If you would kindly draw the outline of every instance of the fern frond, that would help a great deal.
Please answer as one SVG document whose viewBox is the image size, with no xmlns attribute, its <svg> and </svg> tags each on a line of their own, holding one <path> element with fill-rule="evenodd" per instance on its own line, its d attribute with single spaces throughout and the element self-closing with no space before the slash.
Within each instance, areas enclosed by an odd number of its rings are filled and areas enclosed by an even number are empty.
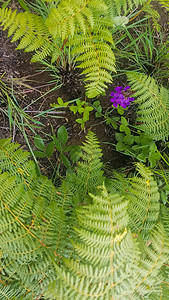
<svg viewBox="0 0 169 300">
<path fill-rule="evenodd" d="M 11 143 L 11 139 L 1 139 L 0 142 L 0 169 L 3 171 L 9 171 L 11 175 L 16 174 L 17 176 L 17 180 L 20 181 L 20 180 L 26 184 L 24 185 L 28 185 L 33 179 L 37 174 L 36 173 L 36 169 L 34 164 L 32 161 L 28 160 L 30 156 L 30 153 L 21 149 L 18 149 L 20 145 L 16 143 Z"/>
<path fill-rule="evenodd" d="M 87 96 L 90 98 L 95 97 L 104 91 L 107 83 L 111 83 L 112 79 L 111 72 L 116 72 L 115 67 L 115 57 L 110 45 L 107 43 L 113 44 L 111 33 L 108 28 L 108 24 L 101 19 L 100 21 L 98 14 L 98 20 L 95 20 L 95 24 L 94 24 L 93 28 L 88 27 L 85 35 L 76 35 L 70 39 L 69 44 L 73 46 L 72 54 L 78 53 L 78 57 L 74 60 L 78 63 L 77 67 L 83 69 L 82 75 L 83 73 L 85 76 L 85 82 L 90 82 L 86 84 Z M 110 27 L 110 21 L 109 24 Z"/>
<path fill-rule="evenodd" d="M 94 192 L 99 185 L 102 185 L 103 181 L 103 176 L 102 165 L 103 165 L 100 159 L 101 159 L 102 155 L 98 140 L 93 132 L 89 131 L 88 135 L 86 136 L 86 140 L 83 144 L 82 149 L 81 159 L 78 163 L 78 165 L 76 169 L 76 174 L 73 176 L 68 176 L 67 181 L 69 185 L 72 184 L 72 189 L 77 199 L 83 202 L 85 198 L 90 192 Z"/>
<path fill-rule="evenodd" d="M 137 6 L 142 5 L 148 1 L 144 0 L 121 0 L 123 1 L 115 0 L 104 0 L 105 4 L 107 5 L 110 17 L 113 18 L 115 16 L 120 15 L 120 14 L 123 10 L 126 14 L 128 8 L 133 9 L 131 8 L 139 7 Z"/>
<path fill-rule="evenodd" d="M 169 212 L 168 208 L 162 205 L 161 206 L 161 217 L 164 225 L 165 231 L 168 237 L 169 237 Z"/>
<path fill-rule="evenodd" d="M 77 27 L 78 27 L 85 35 L 87 26 L 86 25 L 86 20 L 90 26 L 93 27 L 94 23 L 94 14 L 96 10 L 102 11 L 102 12 L 106 10 L 107 8 L 103 0 L 92 0 L 88 1 L 84 0 L 73 0 L 75 1 L 67 0 L 62 0 L 56 8 L 53 8 L 49 14 L 48 18 L 46 20 L 46 25 L 49 29 L 49 30 L 51 34 L 55 39 L 58 35 L 59 36 L 63 39 L 67 38 L 67 36 L 71 34 L 71 36 L 73 36 Z M 52 25 L 55 24 L 54 26 Z"/>
<path fill-rule="evenodd" d="M 169 1 L 167 0 L 158 0 L 158 1 L 161 5 L 163 7 L 168 11 L 169 11 Z"/>
<path fill-rule="evenodd" d="M 18 144 L 10 144 L 10 140 L 0 140 L 0 160 L 2 173 L 0 175 L 0 234 L 1 272 L 1 282 L 5 282 L 9 287 L 11 283 L 11 291 L 13 291 L 13 285 L 19 286 L 20 296 L 28 293 L 29 297 L 24 299 L 30 299 L 32 294 L 32 300 L 40 295 L 51 278 L 56 279 L 57 275 L 55 271 L 54 263 L 63 256 L 72 251 L 69 245 L 68 231 L 70 226 L 66 221 L 65 210 L 71 202 L 69 191 L 62 186 L 58 191 L 48 179 L 44 176 L 40 176 L 36 173 L 36 169 L 33 162 L 29 162 L 29 154 L 18 148 Z M 63 191 L 62 200 L 58 201 L 58 192 L 60 197 Z M 40 284 L 41 280 L 44 283 Z"/>
<path fill-rule="evenodd" d="M 141 129 L 151 135 L 153 139 L 157 141 L 162 139 L 163 140 L 168 139 L 169 133 L 169 91 L 165 88 L 163 86 L 159 87 L 153 78 L 152 78 L 140 73 L 131 72 L 127 73 L 127 74 L 131 87 L 135 92 L 134 96 L 138 98 L 135 102 L 139 104 L 138 110 L 137 114 L 141 116 L 137 120 L 143 124 L 137 126 Z"/>
<path fill-rule="evenodd" d="M 17 14 L 16 10 L 13 12 L 9 9 L 0 8 L 0 21 L 4 29 L 4 30 L 8 29 L 8 37 L 13 35 L 12 42 L 20 40 L 17 49 L 25 49 L 26 52 L 35 51 L 37 52 L 32 58 L 32 62 L 43 60 L 45 57 L 50 56 L 52 57 L 52 61 L 57 59 L 61 54 L 61 50 L 59 46 L 59 40 L 53 41 L 51 36 L 48 30 L 42 17 L 28 12 L 20 13 Z"/>
<path fill-rule="evenodd" d="M 137 166 L 138 174 L 131 179 L 131 186 L 129 186 L 129 191 L 130 192 L 126 193 L 129 200 L 129 205 L 128 210 L 130 217 L 130 223 L 132 232 L 137 233 L 141 232 L 145 235 L 150 232 L 157 222 L 159 215 L 160 205 L 159 201 L 160 197 L 156 181 L 154 180 L 152 172 L 141 164 L 139 163 Z"/>
<path fill-rule="evenodd" d="M 147 298 L 153 294 L 160 295 L 160 286 L 164 278 L 160 273 L 164 263 L 168 258 L 168 247 L 164 230 L 162 225 L 160 224 L 153 230 L 150 237 L 151 243 L 145 244 L 133 237 L 127 226 L 128 222 L 127 206 L 128 202 L 122 199 L 119 195 L 115 195 L 107 192 L 106 188 L 103 185 L 101 194 L 97 196 L 90 195 L 93 199 L 93 205 L 82 209 L 78 211 L 79 221 L 79 226 L 76 230 L 79 236 L 79 242 L 74 243 L 74 247 L 79 256 L 76 260 L 66 260 L 63 271 L 56 266 L 56 269 L 59 274 L 60 279 L 51 283 L 48 288 L 48 290 L 45 294 L 46 297 L 57 299 L 115 299 L 131 299 L 133 300 Z"/>
<path fill-rule="evenodd" d="M 112 83 L 112 77 L 109 72 L 115 72 L 115 57 L 111 47 L 113 43 L 110 27 L 114 27 L 113 22 L 105 16 L 107 8 L 103 0 L 92 0 L 88 1 L 82 0 L 67 1 L 63 0 L 54 8 L 52 8 L 46 20 L 41 16 L 27 12 L 21 13 L 13 12 L 9 9 L 0 9 L 0 21 L 4 29 L 8 29 L 8 36 L 13 35 L 12 42 L 19 40 L 19 44 L 17 49 L 25 49 L 26 52 L 35 51 L 31 61 L 33 62 L 42 60 L 47 57 L 51 57 L 52 64 L 62 55 L 62 50 L 63 41 L 69 41 L 69 45 L 72 45 L 73 50 L 71 54 L 72 55 L 76 54 L 78 67 L 84 70 L 83 73 L 85 76 L 87 95 L 91 98 L 96 96 L 103 92 L 107 86 L 107 83 Z"/>
</svg>

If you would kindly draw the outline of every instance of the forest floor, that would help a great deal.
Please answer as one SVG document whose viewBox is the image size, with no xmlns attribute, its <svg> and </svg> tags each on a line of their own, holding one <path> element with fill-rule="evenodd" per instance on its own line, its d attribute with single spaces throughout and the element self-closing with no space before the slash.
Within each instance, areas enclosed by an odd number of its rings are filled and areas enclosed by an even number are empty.
<svg viewBox="0 0 169 300">
<path fill-rule="evenodd" d="M 30 62 L 31 54 L 16 49 L 18 43 L 11 43 L 7 36 L 7 32 L 2 31 L 0 27 L 0 80 L 5 82 L 11 87 L 13 84 L 14 94 L 19 106 L 26 111 L 29 116 L 33 118 L 41 112 L 51 109 L 51 103 L 57 102 L 58 97 L 62 98 L 64 102 L 79 98 L 85 100 L 84 88 L 82 83 L 78 79 L 78 73 L 73 67 L 65 68 L 62 72 L 62 84 L 58 89 L 57 82 L 52 82 L 54 79 L 46 69 L 44 65 Z M 52 135 L 52 127 L 55 134 L 60 126 L 63 125 L 66 127 L 68 134 L 68 145 L 81 145 L 89 129 L 96 133 L 103 152 L 103 159 L 106 169 L 115 169 L 128 166 L 132 166 L 132 160 L 127 156 L 116 151 L 115 148 L 115 129 L 106 123 L 104 117 L 96 118 L 93 110 L 90 115 L 90 120 L 86 123 L 85 130 L 82 130 L 80 125 L 75 121 L 79 116 L 72 113 L 68 108 L 60 109 L 56 108 L 53 114 L 47 113 L 35 119 L 44 125 L 39 128 L 34 128 L 35 132 L 43 138 L 47 143 L 51 140 L 50 135 Z M 9 118 L 4 113 L 4 109 L 7 113 L 7 104 L 0 100 L 0 138 L 7 138 L 11 137 L 13 141 L 18 142 L 23 148 L 28 149 L 27 144 L 21 130 L 14 124 L 10 127 Z M 112 91 L 119 85 L 125 86 L 127 83 L 125 76 L 116 76 L 112 84 L 108 88 L 105 95 L 98 98 L 102 106 L 103 112 L 106 113 L 112 109 L 112 104 L 110 101 Z M 167 20 L 169 21 L 168 15 L 156 3 L 156 7 L 161 15 L 160 24 L 166 30 L 168 30 Z M 25 131 L 32 149 L 36 150 L 33 139 L 34 135 L 29 128 L 25 126 Z M 131 120 L 135 117 L 135 110 L 131 105 L 125 113 L 125 116 Z M 48 176 L 51 170 L 48 167 L 48 159 L 40 159 L 40 163 L 42 170 L 47 169 Z M 57 160 L 57 153 L 53 153 L 52 160 L 55 164 Z M 12 8 L 16 9 L 16 1 L 12 1 Z"/>
</svg>

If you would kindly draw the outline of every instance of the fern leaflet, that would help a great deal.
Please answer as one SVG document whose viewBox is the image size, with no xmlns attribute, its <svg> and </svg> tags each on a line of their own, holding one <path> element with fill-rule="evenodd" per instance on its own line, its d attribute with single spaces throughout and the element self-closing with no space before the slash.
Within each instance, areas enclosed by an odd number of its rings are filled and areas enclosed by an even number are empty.
<svg viewBox="0 0 169 300">
<path fill-rule="evenodd" d="M 163 86 L 159 87 L 153 78 L 152 78 L 140 73 L 129 72 L 127 75 L 132 88 L 135 92 L 134 96 L 139 98 L 135 102 L 139 104 L 138 113 L 140 116 L 137 121 L 142 123 L 138 127 L 152 136 L 153 139 L 157 141 L 162 139 L 163 140 L 168 139 L 169 131 L 169 91 L 165 88 Z"/>
</svg>

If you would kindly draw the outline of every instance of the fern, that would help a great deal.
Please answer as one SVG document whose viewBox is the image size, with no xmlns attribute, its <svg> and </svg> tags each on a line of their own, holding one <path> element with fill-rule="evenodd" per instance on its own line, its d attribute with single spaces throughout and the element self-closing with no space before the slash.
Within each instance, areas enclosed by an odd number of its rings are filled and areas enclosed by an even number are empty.
<svg viewBox="0 0 169 300">
<path fill-rule="evenodd" d="M 105 22 L 98 16 L 98 21 L 95 20 L 95 24 L 92 29 L 88 26 L 85 35 L 77 35 L 69 41 L 69 44 L 73 46 L 72 54 L 78 53 L 78 57 L 74 60 L 78 63 L 77 67 L 85 70 L 81 73 L 85 75 L 85 81 L 88 82 L 86 86 L 87 96 L 90 98 L 94 97 L 102 93 L 105 89 L 107 83 L 112 83 L 112 78 L 110 72 L 116 72 L 115 67 L 115 57 L 110 45 L 113 45 L 113 41 L 112 38 L 111 33 L 107 27 L 110 26 L 110 22 Z"/>
<path fill-rule="evenodd" d="M 168 0 L 158 0 L 158 1 L 161 5 L 163 7 L 168 11 L 169 11 L 169 4 Z"/>
<path fill-rule="evenodd" d="M 55 39 L 58 35 L 64 40 L 70 33 L 72 37 L 77 29 L 77 27 L 85 34 L 87 26 L 86 24 L 89 24 L 89 26 L 93 27 L 95 20 L 94 21 L 95 17 L 94 15 L 95 10 L 105 11 L 107 8 L 103 0 L 90 0 L 92 1 L 76 0 L 72 1 L 68 0 L 62 0 L 57 7 L 52 9 L 49 14 L 48 18 L 46 20 L 46 24 L 49 29 L 50 32 Z M 54 26 L 52 25 L 55 24 Z"/>
<path fill-rule="evenodd" d="M 142 231 L 146 234 L 150 232 L 158 220 L 159 217 L 160 203 L 159 204 L 160 196 L 158 190 L 157 184 L 153 178 L 152 173 L 149 169 L 144 167 L 140 164 L 138 164 L 137 167 L 139 174 L 131 179 L 131 184 L 127 193 L 129 201 L 129 205 L 128 210 L 130 217 L 130 222 L 131 230 L 136 234 Z"/>
<path fill-rule="evenodd" d="M 70 34 L 69 43 L 73 48 L 71 54 L 78 54 L 78 57 L 74 60 L 81 63 L 77 67 L 85 70 L 81 73 L 85 75 L 85 81 L 90 82 L 86 85 L 87 95 L 90 99 L 103 92 L 106 87 L 106 83 L 112 83 L 112 78 L 109 72 L 115 72 L 115 57 L 110 45 L 113 45 L 112 35 L 109 29 L 114 24 L 108 18 L 106 22 L 104 12 L 107 8 L 102 1 L 91 0 L 89 3 L 84 1 L 74 1 L 73 3 L 68 1 L 62 1 L 58 7 L 52 10 L 47 18 L 46 23 L 52 36 L 55 38 L 59 35 L 64 41 Z"/>
<path fill-rule="evenodd" d="M 169 131 L 169 93 L 167 89 L 162 86 L 160 88 L 157 84 L 154 79 L 143 74 L 139 73 L 130 72 L 127 73 L 128 79 L 132 88 L 135 92 L 134 96 L 139 98 L 135 102 L 139 104 L 138 110 L 137 114 L 141 116 L 136 120 L 142 123 L 138 127 L 152 136 L 153 139 L 157 141 L 162 139 L 163 140 L 168 139 Z"/>
<path fill-rule="evenodd" d="M 140 5 L 142 5 L 148 1 L 142 0 L 121 0 L 123 1 L 115 0 L 104 0 L 104 1 L 107 6 L 109 10 L 109 13 L 111 17 L 112 18 L 118 15 L 120 15 L 121 11 L 124 11 L 126 13 L 128 8 L 133 9 L 131 8 L 138 7 Z"/>
<path fill-rule="evenodd" d="M 82 157 L 74 172 L 67 176 L 58 189 L 44 176 L 38 175 L 34 163 L 29 160 L 29 154 L 20 149 L 18 144 L 10 143 L 10 140 L 0 140 L 0 187 L 0 256 L 1 262 L 0 299 L 4 300 L 25 299 L 32 300 L 44 297 L 46 299 L 109 299 L 113 298 L 118 299 L 165 299 L 168 292 L 169 237 L 168 220 L 168 213 L 159 204 L 159 195 L 157 185 L 150 170 L 142 165 L 138 165 L 138 174 L 131 179 L 116 175 L 117 179 L 110 180 L 103 177 L 100 146 L 95 135 L 89 131 L 86 141 L 82 147 Z M 93 204 L 78 209 L 79 204 L 85 204 L 89 202 Z M 108 190 L 103 183 L 104 179 L 108 186 Z"/>
<path fill-rule="evenodd" d="M 63 249 L 65 248 L 64 253 L 68 252 L 69 244 L 67 232 L 68 228 L 64 211 L 64 207 L 68 206 L 67 201 L 70 205 L 69 195 L 64 195 L 61 202 L 59 198 L 61 191 L 58 192 L 51 182 L 46 177 L 37 175 L 36 170 L 33 163 L 28 161 L 28 154 L 21 149 L 17 149 L 19 145 L 11 144 L 9 140 L 1 140 L 0 145 L 1 169 L 4 170 L 0 177 L 0 183 L 1 187 L 0 194 L 0 239 L 1 261 L 1 287 L 4 294 L 6 284 L 13 290 L 13 286 L 20 287 L 15 289 L 15 296 L 24 296 L 24 299 L 33 299 L 41 294 L 51 278 L 56 279 L 56 274 L 53 262 L 57 262 L 63 255 Z M 9 298 L 10 294 L 5 297 Z"/>
<path fill-rule="evenodd" d="M 91 191 L 92 192 L 96 191 L 97 186 L 102 185 L 104 178 L 103 180 L 102 161 L 101 163 L 100 159 L 102 156 L 101 150 L 99 146 L 98 140 L 93 132 L 89 131 L 88 135 L 86 136 L 86 140 L 82 147 L 81 146 L 82 150 L 81 158 L 80 162 L 79 162 L 74 174 L 69 174 L 71 175 L 67 177 L 67 182 L 73 191 L 75 200 L 78 204 L 79 200 L 82 202 L 86 200 L 87 202 L 88 195 Z"/>
<path fill-rule="evenodd" d="M 32 58 L 32 62 L 44 60 L 47 57 L 51 57 L 51 61 L 52 63 L 56 62 L 63 53 L 63 47 L 68 47 L 72 45 L 71 56 L 75 55 L 73 54 L 80 55 L 76 58 L 77 66 L 84 70 L 82 73 L 85 77 L 87 93 L 88 97 L 92 98 L 103 92 L 107 86 L 107 84 L 112 82 L 111 72 L 115 72 L 115 58 L 112 50 L 113 44 L 111 30 L 114 26 L 113 20 L 108 17 L 107 8 L 103 0 L 92 0 L 88 1 L 84 0 L 67 1 L 63 0 L 58 2 L 52 1 L 47 10 L 48 14 L 46 18 L 39 8 L 39 12 L 44 16 L 40 16 L 29 12 L 19 13 L 17 15 L 17 11 L 12 12 L 11 9 L 0 9 L 0 22 L 5 30 L 8 29 L 8 37 L 13 35 L 12 42 L 20 40 L 17 49 L 25 49 L 26 52 L 35 52 Z"/>
<path fill-rule="evenodd" d="M 146 298 L 152 295 L 161 295 L 161 284 L 165 277 L 160 274 L 164 263 L 168 257 L 168 248 L 167 241 L 162 224 L 158 224 L 151 233 L 150 240 L 151 244 L 144 244 L 143 241 L 133 237 L 127 226 L 128 224 L 127 206 L 128 202 L 124 200 L 117 194 L 108 193 L 103 185 L 101 194 L 97 196 L 90 195 L 93 199 L 94 204 L 79 211 L 79 226 L 76 230 L 79 235 L 79 242 L 74 244 L 74 247 L 79 256 L 78 260 L 65 260 L 65 271 L 61 270 L 56 266 L 57 271 L 60 275 L 60 281 L 54 282 L 49 285 L 48 292 L 44 295 L 53 299 L 141 299 Z"/>
<path fill-rule="evenodd" d="M 43 60 L 46 56 L 51 56 L 51 60 L 54 62 L 61 54 L 61 42 L 57 38 L 54 42 L 47 28 L 42 17 L 28 12 L 20 13 L 17 14 L 17 11 L 12 12 L 11 9 L 0 9 L 0 21 L 5 30 L 8 29 L 8 36 L 13 35 L 12 42 L 20 40 L 19 44 L 17 49 L 25 49 L 26 52 L 36 51 L 31 60 L 33 62 Z"/>
</svg>

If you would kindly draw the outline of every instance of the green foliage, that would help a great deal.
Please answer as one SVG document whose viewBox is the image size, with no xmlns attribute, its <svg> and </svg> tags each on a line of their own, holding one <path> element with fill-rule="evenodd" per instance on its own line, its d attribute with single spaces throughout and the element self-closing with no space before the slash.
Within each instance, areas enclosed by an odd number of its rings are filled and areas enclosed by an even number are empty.
<svg viewBox="0 0 169 300">
<path fill-rule="evenodd" d="M 81 124 L 81 127 L 84 131 L 85 127 L 85 124 L 89 119 L 90 112 L 94 109 L 93 108 L 87 101 L 82 101 L 79 99 L 75 100 L 75 103 L 70 105 L 69 106 L 69 102 L 63 102 L 63 101 L 59 96 L 58 100 L 58 104 L 54 103 L 50 105 L 53 107 L 68 107 L 70 111 L 74 113 L 75 114 L 79 113 L 78 114 L 82 115 L 82 117 L 77 119 L 76 120 L 77 123 Z M 72 101 L 71 102 L 72 104 Z"/>
<path fill-rule="evenodd" d="M 162 6 L 163 7 L 167 10 L 169 11 L 169 5 L 168 0 L 158 0 L 158 1 Z"/>
<path fill-rule="evenodd" d="M 67 146 L 66 145 L 68 138 L 68 134 L 66 129 L 65 126 L 60 126 L 57 132 L 57 136 L 53 133 L 52 137 L 52 141 L 50 141 L 45 147 L 45 144 L 44 139 L 37 135 L 34 138 L 34 140 L 35 146 L 39 149 L 33 152 L 36 157 L 42 158 L 46 157 L 48 158 L 50 163 L 52 164 L 50 160 L 50 158 L 54 152 L 55 147 L 58 153 L 58 161 L 53 171 L 53 179 L 55 176 L 59 176 L 59 172 L 62 163 L 66 168 L 67 170 L 71 170 L 72 168 L 72 164 L 76 163 L 79 159 L 80 158 L 81 150 L 80 146 L 75 145 Z M 69 159 L 66 154 L 66 153 L 70 152 L 69 153 L 70 161 Z"/>
<path fill-rule="evenodd" d="M 95 192 L 97 187 L 97 186 L 102 185 L 104 179 L 103 178 L 102 163 L 100 160 L 102 156 L 101 150 L 97 139 L 93 132 L 89 131 L 88 135 L 86 137 L 86 141 L 81 148 L 82 149 L 81 158 L 79 162 L 78 163 L 75 174 L 70 174 L 67 179 L 69 183 L 74 191 L 74 201 L 78 203 L 80 198 L 80 202 L 84 204 L 90 202 L 89 193 L 91 192 Z"/>
<path fill-rule="evenodd" d="M 38 176 L 34 163 L 29 160 L 29 153 L 17 148 L 19 144 L 11 144 L 9 140 L 0 140 L 0 154 L 1 168 L 2 172 L 0 178 L 1 189 L 0 192 L 0 204 L 1 208 L 0 219 L 0 228 L 1 234 L 0 238 L 1 258 L 1 281 L 0 285 L 1 295 L 1 299 L 10 299 L 11 296 L 24 296 L 24 299 L 34 299 L 43 292 L 44 286 L 48 284 L 50 278 L 55 278 L 55 271 L 53 265 L 53 260 L 57 261 L 62 254 L 62 249 L 68 246 L 67 230 L 64 213 L 68 200 L 66 195 L 64 202 L 60 200 L 59 196 L 56 192 L 56 189 L 51 182 L 46 177 Z"/>
<path fill-rule="evenodd" d="M 130 217 L 130 225 L 132 232 L 137 233 L 141 232 L 145 235 L 149 235 L 150 230 L 152 230 L 158 221 L 160 206 L 159 199 L 160 201 L 160 195 L 158 191 L 157 183 L 154 181 L 153 174 L 148 168 L 144 168 L 142 164 L 137 164 L 138 174 L 131 179 L 131 185 L 128 192 L 128 199 L 130 200 L 128 210 Z M 138 196 L 143 201 L 138 201 Z"/>
<path fill-rule="evenodd" d="M 123 11 L 127 12 L 128 7 L 131 8 L 143 4 L 146 0 L 122 1 L 96 0 L 84 1 L 86 0 L 60 1 L 44 1 L 38 0 L 34 3 L 30 5 L 26 1 L 20 0 L 21 6 L 26 9 L 26 12 L 17 13 L 16 9 L 13 13 L 10 9 L 4 7 L 0 9 L 0 22 L 4 30 L 8 29 L 8 36 L 12 36 L 12 42 L 19 41 L 18 49 L 25 49 L 26 52 L 34 52 L 32 59 L 33 62 L 38 61 L 42 61 L 46 58 L 51 57 L 51 63 L 59 67 L 59 63 L 66 52 L 66 49 L 70 48 L 70 55 L 76 64 L 76 68 L 80 68 L 86 85 L 86 94 L 90 99 L 103 93 L 108 84 L 112 82 L 112 73 L 116 72 L 115 65 L 115 58 L 113 48 L 115 48 L 112 36 L 112 31 L 117 28 L 117 32 L 121 27 L 125 27 L 129 20 L 126 16 L 121 15 Z M 29 7 L 30 6 L 36 13 L 30 12 Z"/>
<path fill-rule="evenodd" d="M 90 111 L 94 110 L 92 109 L 94 108 L 90 106 L 88 102 L 84 101 L 80 101 L 78 98 L 76 101 L 76 105 L 71 105 L 69 109 L 75 114 L 78 112 L 80 114 L 82 114 L 82 118 L 80 118 L 76 119 L 76 122 L 81 124 L 81 128 L 83 129 L 85 128 L 85 124 L 89 119 L 89 115 Z"/>
<path fill-rule="evenodd" d="M 32 58 L 32 61 L 41 61 L 49 55 L 51 58 L 51 63 L 58 62 L 58 60 L 62 55 L 64 45 L 68 46 L 72 45 L 71 56 L 78 53 L 78 57 L 76 58 L 77 66 L 84 70 L 83 73 L 86 77 L 85 81 L 89 82 L 86 87 L 88 97 L 94 97 L 103 92 L 106 87 L 106 83 L 113 81 L 109 72 L 111 71 L 115 71 L 115 60 L 113 52 L 109 44 L 113 45 L 113 41 L 108 27 L 114 25 L 110 22 L 106 21 L 104 17 L 106 13 L 106 6 L 103 0 L 94 0 L 85 2 L 84 0 L 64 1 L 64 0 L 58 3 L 53 1 L 54 6 L 49 7 L 48 15 L 46 19 L 44 16 L 34 14 L 27 11 L 23 13 L 12 12 L 11 9 L 0 9 L 0 21 L 5 31 L 8 28 L 8 36 L 13 35 L 12 42 L 20 40 L 17 49 L 25 49 L 26 52 L 35 52 Z"/>
<path fill-rule="evenodd" d="M 0 299 L 36 299 L 40 297 L 47 299 L 108 299 L 112 298 L 133 299 L 164 299 L 167 294 L 169 235 L 167 211 L 160 205 L 158 187 L 151 171 L 142 165 L 138 165 L 138 173 L 129 179 L 117 174 L 115 179 L 107 179 L 103 177 L 100 147 L 94 134 L 90 131 L 82 148 L 81 160 L 77 165 L 76 169 L 64 179 L 59 187 L 55 187 L 52 182 L 44 176 L 38 175 L 35 164 L 29 160 L 29 153 L 20 149 L 18 144 L 10 143 L 10 140 L 0 140 L 0 166 L 1 170 L 0 179 L 0 233 L 1 272 L 0 291 Z M 61 128 L 56 139 L 60 138 L 65 146 L 67 137 Z M 80 208 L 78 206 L 84 205 L 87 201 L 91 203 Z M 107 189 L 103 181 L 109 182 Z M 39 146 L 44 149 L 43 142 Z"/>
<path fill-rule="evenodd" d="M 89 28 L 84 36 L 79 34 L 73 37 L 69 43 L 74 46 L 72 53 L 78 53 L 78 57 L 75 59 L 78 64 L 78 68 L 85 70 L 81 73 L 85 75 L 86 89 L 86 94 L 88 98 L 92 98 L 104 92 L 107 83 L 112 83 L 112 77 L 110 72 L 115 72 L 115 57 L 110 45 L 113 45 L 112 35 L 108 28 L 111 24 L 110 21 L 105 22 L 105 18 L 99 16 L 99 13 L 96 17 L 95 23 L 92 28 Z"/>
<path fill-rule="evenodd" d="M 96 118 L 101 117 L 102 116 L 101 112 L 102 114 L 102 107 L 100 103 L 100 101 L 96 100 L 98 101 L 94 101 L 93 105 L 96 110 L 95 114 Z"/>
<path fill-rule="evenodd" d="M 121 73 L 128 71 L 135 71 L 144 73 L 160 80 L 163 78 L 168 78 L 169 72 L 168 70 L 169 68 L 168 42 L 165 37 L 165 33 L 160 28 L 160 26 L 156 21 L 153 27 L 150 20 L 146 21 L 141 19 L 133 29 L 132 25 L 128 25 L 123 29 L 123 33 L 121 37 L 117 36 L 115 39 L 115 44 L 116 48 L 115 53 L 117 64 L 118 71 Z M 149 3 L 148 3 L 140 10 L 150 13 L 153 11 Z M 159 18 L 159 16 L 156 10 L 155 12 Z M 125 61 L 125 67 L 124 64 L 124 59 Z M 153 17 L 154 15 L 151 17 L 155 20 Z"/>
<path fill-rule="evenodd" d="M 128 121 L 122 116 L 121 119 L 121 124 L 119 128 L 120 132 L 116 132 L 115 135 L 117 141 L 116 148 L 117 151 L 123 152 L 131 156 L 136 158 L 141 161 L 146 162 L 147 159 L 150 164 L 151 168 L 155 167 L 157 162 L 161 157 L 157 151 L 157 147 L 155 143 L 150 135 L 139 130 L 133 132 L 133 135 L 129 127 Z"/>
<path fill-rule="evenodd" d="M 140 73 L 132 72 L 128 72 L 127 74 L 131 87 L 135 92 L 133 96 L 135 99 L 137 96 L 137 100 L 134 102 L 139 104 L 137 112 L 139 116 L 137 120 L 139 123 L 138 129 L 142 130 L 146 133 L 155 141 L 168 139 L 169 131 L 169 91 L 161 85 L 160 87 L 153 78 L 149 76 L 144 75 Z"/>
<path fill-rule="evenodd" d="M 162 297 L 161 286 L 166 277 L 161 272 L 163 265 L 168 258 L 168 249 L 167 238 L 162 224 L 158 223 L 151 232 L 149 237 L 151 241 L 147 242 L 140 237 L 133 235 L 128 227 L 129 217 L 127 213 L 128 202 L 117 194 L 108 193 L 105 186 L 100 187 L 101 191 L 97 196 L 91 195 L 93 201 L 93 205 L 79 210 L 78 213 L 79 223 L 76 229 L 79 237 L 79 241 L 74 243 L 75 250 L 80 257 L 77 259 L 65 260 L 64 271 L 55 266 L 61 280 L 50 283 L 46 297 L 53 299 L 119 299 L 141 299 L 155 296 Z"/>
</svg>

